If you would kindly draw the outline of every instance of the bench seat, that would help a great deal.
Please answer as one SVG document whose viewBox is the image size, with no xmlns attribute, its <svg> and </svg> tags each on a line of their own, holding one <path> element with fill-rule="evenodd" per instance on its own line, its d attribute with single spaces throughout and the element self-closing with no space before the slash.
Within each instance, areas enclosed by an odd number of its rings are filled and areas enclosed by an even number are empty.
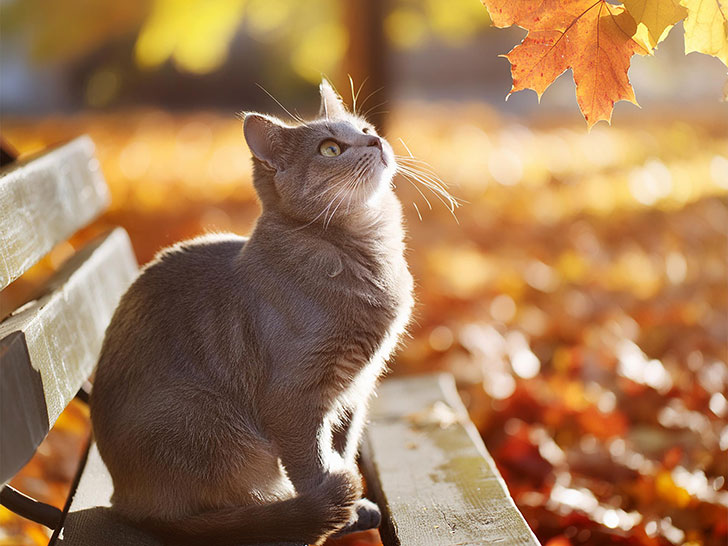
<svg viewBox="0 0 728 546">
<path fill-rule="evenodd" d="M 367 483 L 384 515 L 380 530 L 384 546 L 454 546 L 475 545 L 530 546 L 540 544 L 516 506 L 492 459 L 488 453 L 457 392 L 453 375 L 444 373 L 391 379 L 383 382 L 378 389 L 378 396 L 373 400 L 362 452 L 362 462 Z"/>
<path fill-rule="evenodd" d="M 539 544 L 517 508 L 458 396 L 452 376 L 447 373 L 387 380 L 383 382 L 372 405 L 371 423 L 366 432 L 363 447 L 362 464 L 370 492 L 383 510 L 382 537 L 384 546 L 416 546 L 479 545 L 530 546 Z M 116 518 L 109 508 L 113 489 L 112 480 L 93 442 L 75 488 L 70 498 L 62 534 L 50 542 L 57 546 L 161 546 L 160 542 Z"/>
</svg>

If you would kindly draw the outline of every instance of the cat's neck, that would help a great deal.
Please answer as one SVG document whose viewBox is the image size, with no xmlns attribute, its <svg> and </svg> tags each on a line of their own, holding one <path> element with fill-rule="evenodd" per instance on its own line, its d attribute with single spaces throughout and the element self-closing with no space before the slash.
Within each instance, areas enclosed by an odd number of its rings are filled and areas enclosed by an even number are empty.
<svg viewBox="0 0 728 546">
<path fill-rule="evenodd" d="M 264 210 L 244 250 L 249 255 L 256 254 L 270 266 L 274 265 L 278 268 L 297 268 L 296 275 L 318 275 L 321 268 L 330 277 L 342 266 L 349 265 L 358 269 L 372 280 L 379 280 L 403 269 L 404 249 L 401 207 L 393 193 L 387 192 L 372 210 L 356 214 L 350 214 L 338 221 L 327 224 L 317 223 L 306 224 L 275 209 Z M 300 271 L 301 264 L 307 264 L 307 271 Z"/>
<path fill-rule="evenodd" d="M 276 233 L 286 238 L 303 240 L 320 239 L 342 249 L 350 248 L 352 244 L 387 244 L 393 240 L 402 240 L 402 214 L 399 202 L 391 191 L 387 191 L 372 205 L 336 215 L 332 218 L 317 218 L 314 222 L 298 218 L 278 208 L 264 209 L 256 227 L 256 231 L 261 230 L 268 233 Z"/>
</svg>

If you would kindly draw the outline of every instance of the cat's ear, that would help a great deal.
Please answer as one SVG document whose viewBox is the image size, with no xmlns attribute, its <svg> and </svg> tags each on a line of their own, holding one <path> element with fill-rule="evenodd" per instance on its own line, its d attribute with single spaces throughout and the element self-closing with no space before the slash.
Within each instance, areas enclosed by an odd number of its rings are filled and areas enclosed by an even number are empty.
<svg viewBox="0 0 728 546">
<path fill-rule="evenodd" d="M 253 156 L 274 170 L 278 170 L 282 168 L 282 159 L 281 154 L 283 135 L 286 128 L 280 121 L 270 116 L 256 113 L 246 113 L 244 119 L 244 125 L 243 130 L 246 141 Z"/>
<path fill-rule="evenodd" d="M 322 77 L 322 81 L 319 87 L 321 99 L 321 104 L 319 113 L 319 117 L 329 119 L 339 117 L 346 113 L 346 108 L 343 102 L 328 80 Z"/>
</svg>

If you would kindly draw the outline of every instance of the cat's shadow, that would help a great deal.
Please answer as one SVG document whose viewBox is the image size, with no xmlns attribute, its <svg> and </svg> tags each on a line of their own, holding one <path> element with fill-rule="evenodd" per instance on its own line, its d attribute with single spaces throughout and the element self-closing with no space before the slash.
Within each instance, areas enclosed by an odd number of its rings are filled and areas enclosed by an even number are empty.
<svg viewBox="0 0 728 546">
<path fill-rule="evenodd" d="M 61 546 L 175 546 L 172 544 L 164 544 L 150 535 L 140 530 L 119 518 L 108 507 L 96 507 L 72 512 L 67 515 L 62 533 L 53 544 Z M 303 543 L 277 542 L 276 543 L 254 544 L 248 544 L 244 546 L 307 546 Z"/>
</svg>

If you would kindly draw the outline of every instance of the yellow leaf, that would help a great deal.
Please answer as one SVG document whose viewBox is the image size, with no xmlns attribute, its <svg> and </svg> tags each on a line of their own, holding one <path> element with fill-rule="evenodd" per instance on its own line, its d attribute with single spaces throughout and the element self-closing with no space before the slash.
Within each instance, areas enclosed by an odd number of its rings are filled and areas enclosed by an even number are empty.
<svg viewBox="0 0 728 546">
<path fill-rule="evenodd" d="M 685 7 L 681 6 L 677 0 L 624 0 L 624 6 L 638 25 L 637 36 L 644 37 L 644 44 L 647 49 L 652 49 L 667 35 L 667 31 L 677 22 L 686 17 L 687 11 Z"/>
<path fill-rule="evenodd" d="M 297 44 L 291 56 L 291 64 L 297 74 L 312 83 L 321 81 L 321 74 L 330 74 L 335 72 L 339 61 L 345 54 L 349 41 L 349 36 L 344 26 L 338 21 L 324 20 L 318 24 L 310 27 Z"/>
<path fill-rule="evenodd" d="M 390 41 L 397 46 L 404 49 L 413 49 L 423 43 L 427 35 L 427 21 L 421 12 L 411 8 L 397 8 L 388 15 L 385 20 L 385 30 Z"/>
<path fill-rule="evenodd" d="M 155 68 L 171 58 L 180 68 L 193 73 L 208 73 L 219 67 L 226 60 L 229 43 L 238 27 L 243 13 L 244 1 L 240 0 L 155 0 L 151 14 L 141 29 L 135 45 L 135 56 L 138 65 L 145 68 Z"/>
<path fill-rule="evenodd" d="M 681 0 L 681 5 L 687 8 L 688 14 L 684 22 L 685 36 L 685 53 L 698 52 L 714 56 L 718 58 L 728 66 L 728 0 Z"/>
<path fill-rule="evenodd" d="M 658 495 L 669 502 L 682 508 L 686 507 L 690 504 L 691 498 L 689 492 L 675 483 L 669 471 L 663 470 L 656 475 L 655 485 Z"/>
</svg>

